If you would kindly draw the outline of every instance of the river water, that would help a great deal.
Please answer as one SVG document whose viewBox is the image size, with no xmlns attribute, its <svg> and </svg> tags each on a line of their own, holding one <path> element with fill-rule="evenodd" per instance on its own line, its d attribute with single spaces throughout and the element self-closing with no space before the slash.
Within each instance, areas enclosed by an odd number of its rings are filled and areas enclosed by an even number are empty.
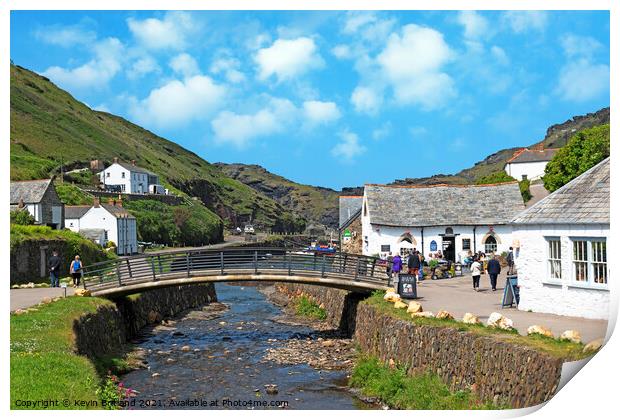
<svg viewBox="0 0 620 420">
<path fill-rule="evenodd" d="M 282 322 L 285 314 L 254 287 L 217 284 L 216 289 L 219 302 L 226 304 L 229 308 L 214 314 L 211 310 L 191 312 L 176 321 L 172 327 L 158 327 L 144 332 L 137 347 L 144 349 L 148 368 L 130 372 L 122 378 L 124 385 L 140 392 L 130 402 L 132 408 L 175 409 L 246 409 L 250 408 L 291 409 L 355 409 L 374 408 L 353 397 L 346 387 L 347 372 L 314 369 L 306 364 L 284 365 L 262 359 L 266 351 L 288 340 L 314 336 L 315 331 L 309 326 Z M 278 394 L 268 394 L 266 385 L 277 385 Z"/>
</svg>

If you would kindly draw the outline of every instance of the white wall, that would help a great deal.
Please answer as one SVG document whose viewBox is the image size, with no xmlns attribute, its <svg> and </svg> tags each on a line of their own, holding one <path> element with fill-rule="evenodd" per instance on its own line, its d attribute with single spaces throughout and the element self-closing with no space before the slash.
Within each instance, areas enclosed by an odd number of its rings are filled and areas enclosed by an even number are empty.
<svg viewBox="0 0 620 420">
<path fill-rule="evenodd" d="M 136 172 L 132 172 L 126 169 L 122 166 L 116 163 L 114 163 L 100 173 L 100 181 L 107 185 L 124 185 L 124 193 L 148 193 L 148 176 L 146 173 Z"/>
<path fill-rule="evenodd" d="M 80 228 L 80 219 L 65 219 L 65 227 L 70 230 L 75 232 L 79 232 Z"/>
<path fill-rule="evenodd" d="M 81 229 L 96 228 L 100 228 L 105 230 L 107 234 L 107 240 L 115 243 L 117 247 L 117 252 L 119 255 L 132 254 L 137 252 L 137 231 L 135 218 L 117 218 L 109 212 L 103 207 L 92 207 L 80 220 L 79 225 Z"/>
<path fill-rule="evenodd" d="M 379 254 L 383 258 L 385 253 L 381 253 L 381 245 L 389 245 L 393 255 L 400 251 L 400 247 L 415 247 L 419 251 L 423 251 L 426 258 L 430 252 L 430 246 L 433 239 L 437 244 L 437 250 L 442 250 L 442 238 L 439 234 L 444 234 L 447 226 L 433 227 L 427 227 L 423 228 L 424 243 L 422 248 L 422 229 L 418 227 L 395 227 L 370 224 L 370 214 L 364 216 L 364 207 L 362 213 L 362 254 L 367 255 Z M 486 250 L 483 241 L 486 234 L 491 232 L 489 226 L 475 226 L 475 241 L 474 239 L 474 226 L 464 226 L 455 225 L 450 226 L 457 235 L 455 239 L 455 246 L 456 260 L 462 262 L 468 252 L 463 249 L 463 239 L 470 239 L 470 247 L 472 252 Z M 508 225 L 495 225 L 492 230 L 497 240 L 497 253 L 507 252 L 512 243 L 512 227 Z M 398 240 L 405 232 L 409 232 L 414 240 L 414 245 L 410 246 L 407 242 L 399 242 Z M 366 202 L 366 198 L 364 197 L 363 206 Z"/>
<path fill-rule="evenodd" d="M 532 180 L 541 178 L 544 174 L 545 168 L 548 162 L 544 161 L 539 162 L 508 163 L 507 162 L 505 169 L 506 173 L 519 181 L 523 180 L 522 179 L 523 175 L 527 175 L 527 179 Z"/>
<path fill-rule="evenodd" d="M 567 225 L 536 225 L 532 226 L 524 225 L 519 225 L 514 228 L 513 237 L 520 242 L 520 247 L 515 254 L 515 264 L 518 271 L 518 279 L 520 287 L 520 300 L 519 309 L 563 315 L 599 319 L 609 319 L 609 294 L 608 287 L 597 285 L 586 286 L 582 284 L 576 284 L 573 280 L 573 251 L 571 238 L 609 238 L 609 226 Z M 549 254 L 548 243 L 545 237 L 559 237 L 561 244 L 562 268 L 562 277 L 560 281 L 550 279 L 547 259 Z M 614 280 L 608 278 L 608 284 Z M 610 257 L 608 248 L 608 262 Z"/>
</svg>

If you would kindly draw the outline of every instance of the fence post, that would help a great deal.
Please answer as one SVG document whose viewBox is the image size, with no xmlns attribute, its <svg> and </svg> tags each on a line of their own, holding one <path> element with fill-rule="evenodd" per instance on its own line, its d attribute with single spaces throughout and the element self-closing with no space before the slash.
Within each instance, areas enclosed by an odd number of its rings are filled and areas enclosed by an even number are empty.
<svg viewBox="0 0 620 420">
<path fill-rule="evenodd" d="M 358 256 L 357 259 L 355 274 L 354 281 L 357 281 L 358 279 L 360 268 L 360 259 Z"/>
<path fill-rule="evenodd" d="M 118 262 L 114 265 L 116 265 L 116 269 L 118 281 L 119 286 L 122 286 L 121 275 L 120 268 L 120 264 Z"/>
<path fill-rule="evenodd" d="M 254 253 L 254 258 L 253 256 L 254 262 L 254 270 L 255 274 L 258 274 L 258 263 L 257 254 L 257 250 L 255 250 Z"/>
<path fill-rule="evenodd" d="M 133 277 L 132 274 L 130 263 L 129 259 L 126 259 L 128 273 L 130 280 Z"/>
<path fill-rule="evenodd" d="M 161 256 L 159 255 L 157 255 L 158 264 L 159 268 L 159 271 L 160 275 L 163 274 L 163 269 L 161 260 Z"/>
<path fill-rule="evenodd" d="M 313 271 L 316 271 L 316 256 L 317 256 L 315 252 L 313 255 Z"/>
<path fill-rule="evenodd" d="M 154 257 L 152 257 L 150 258 L 152 273 L 153 281 L 156 281 L 156 275 L 155 268 Z"/>
<path fill-rule="evenodd" d="M 286 256 L 288 263 L 288 274 L 290 277 L 292 273 L 291 269 L 292 255 L 288 254 Z"/>
<path fill-rule="evenodd" d="M 326 257 L 324 253 L 322 256 L 322 264 L 321 273 L 321 277 L 324 277 L 325 271 L 325 265 Z"/>
<path fill-rule="evenodd" d="M 344 273 L 346 269 L 347 258 L 348 256 L 346 253 L 343 260 L 342 268 L 341 272 Z"/>
<path fill-rule="evenodd" d="M 376 261 L 376 259 L 373 259 L 371 270 L 371 277 L 374 277 L 374 272 Z"/>
<path fill-rule="evenodd" d="M 224 275 L 224 255 L 223 251 L 220 251 L 220 263 L 221 275 Z"/>
<path fill-rule="evenodd" d="M 186 254 L 186 274 L 188 279 L 190 276 L 190 253 L 189 250 Z"/>
</svg>

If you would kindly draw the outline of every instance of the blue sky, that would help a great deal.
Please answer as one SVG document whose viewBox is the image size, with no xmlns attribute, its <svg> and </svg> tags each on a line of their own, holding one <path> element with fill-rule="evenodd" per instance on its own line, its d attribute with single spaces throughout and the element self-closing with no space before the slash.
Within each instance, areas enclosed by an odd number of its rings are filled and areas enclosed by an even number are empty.
<svg viewBox="0 0 620 420">
<path fill-rule="evenodd" d="M 543 138 L 548 126 L 609 105 L 609 13 L 584 11 L 562 12 L 464 12 L 450 11 L 368 12 L 247 12 L 15 11 L 11 13 L 11 58 L 15 63 L 41 73 L 91 107 L 119 115 L 189 149 L 209 161 L 253 163 L 298 182 L 335 188 L 460 171 L 501 148 L 529 145 Z"/>
</svg>

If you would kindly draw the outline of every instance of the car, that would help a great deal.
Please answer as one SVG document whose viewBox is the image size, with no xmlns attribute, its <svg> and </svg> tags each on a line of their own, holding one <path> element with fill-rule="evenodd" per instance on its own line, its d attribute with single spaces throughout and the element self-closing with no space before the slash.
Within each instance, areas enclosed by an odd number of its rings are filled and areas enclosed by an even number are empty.
<svg viewBox="0 0 620 420">
<path fill-rule="evenodd" d="M 255 232 L 254 227 L 251 225 L 245 225 L 244 229 L 244 233 L 249 234 L 254 234 Z"/>
</svg>

